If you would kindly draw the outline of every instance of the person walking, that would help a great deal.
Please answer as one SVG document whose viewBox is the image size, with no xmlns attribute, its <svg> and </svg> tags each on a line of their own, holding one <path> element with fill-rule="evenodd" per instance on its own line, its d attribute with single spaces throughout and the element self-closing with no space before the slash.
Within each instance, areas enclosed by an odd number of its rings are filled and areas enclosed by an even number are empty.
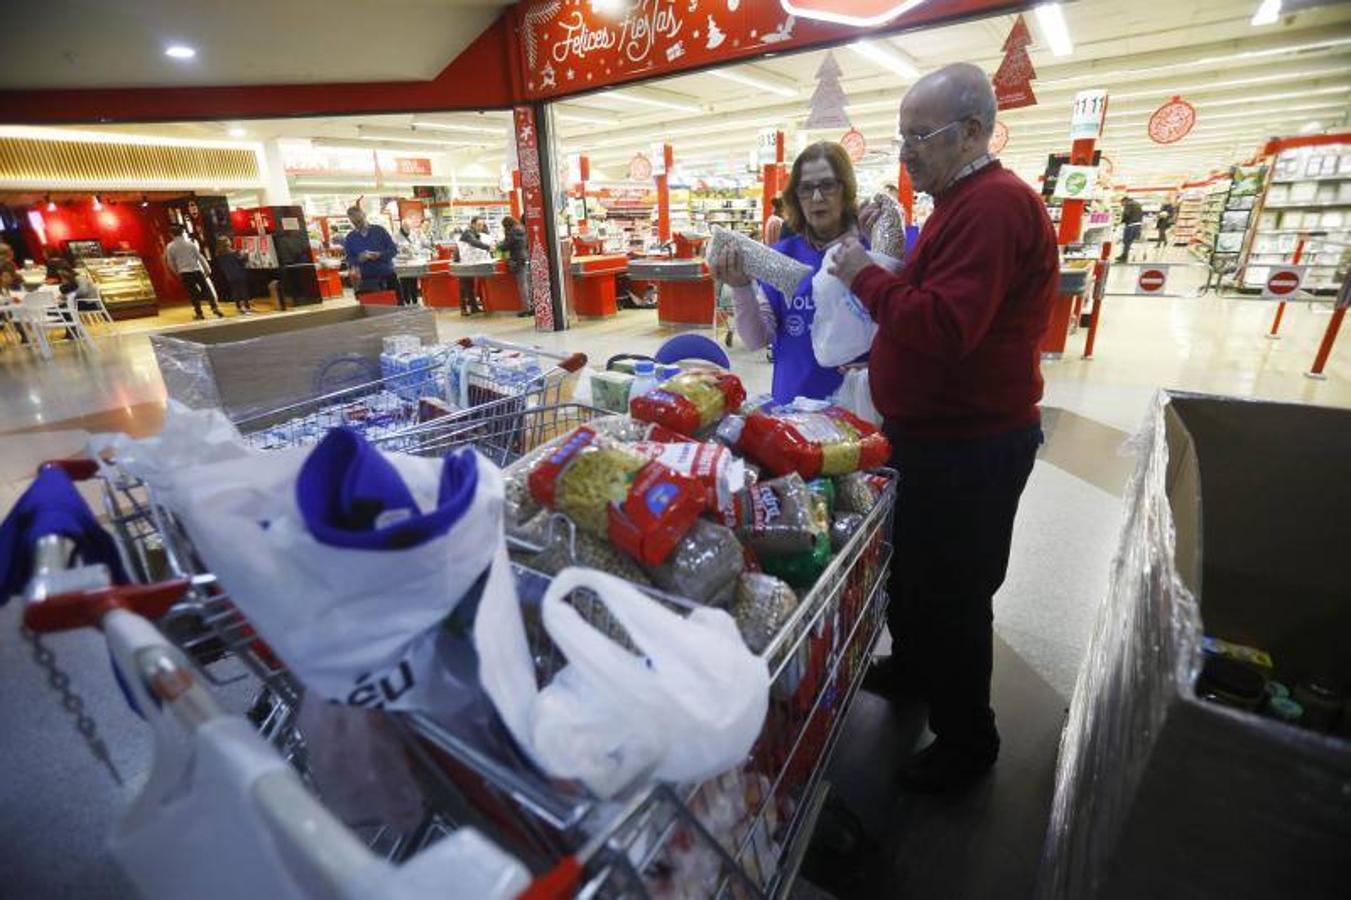
<svg viewBox="0 0 1351 900">
<path fill-rule="evenodd" d="M 237 310 L 241 315 L 252 314 L 250 290 L 248 285 L 247 258 L 243 252 L 235 248 L 227 235 L 219 235 L 217 240 L 214 256 L 214 275 L 222 295 L 234 302 Z"/>
<path fill-rule="evenodd" d="M 505 216 L 501 221 L 504 237 L 496 248 L 507 255 L 507 267 L 515 277 L 523 309 L 516 315 L 521 318 L 535 315 L 531 301 L 530 283 L 527 254 L 527 236 L 523 224 L 512 216 Z"/>
<path fill-rule="evenodd" d="M 1142 231 L 1142 226 L 1144 215 L 1142 206 L 1133 198 L 1126 196 L 1122 202 L 1123 246 L 1117 262 L 1122 263 L 1129 263 L 1131 245 L 1140 238 Z"/>
<path fill-rule="evenodd" d="M 347 210 L 348 217 L 354 227 L 344 238 L 344 248 L 350 271 L 356 280 L 354 291 L 358 296 L 364 293 L 378 291 L 393 291 L 397 294 L 399 287 L 394 264 L 397 248 L 389 232 L 379 225 L 370 224 L 362 207 L 354 205 Z"/>
<path fill-rule="evenodd" d="M 912 691 L 927 701 L 934 742 L 903 765 L 900 782 L 912 791 L 943 791 L 981 778 L 996 762 L 1001 742 L 991 706 L 993 596 L 1005 578 L 1017 508 L 1041 442 L 1039 347 L 1058 286 L 1059 260 L 1056 235 L 1040 196 L 988 152 L 997 106 L 988 77 L 977 65 L 953 64 L 922 77 L 904 97 L 899 113 L 900 155 L 916 189 L 934 197 L 934 209 L 896 276 L 874 264 L 857 238 L 846 237 L 830 271 L 847 284 L 880 327 L 869 360 L 871 393 L 893 447 L 891 463 L 900 473 L 893 525 L 895 551 L 889 581 L 892 655 L 869 671 L 864 688 L 893 698 Z M 866 233 L 881 211 L 871 202 L 860 212 L 861 227 Z"/>
<path fill-rule="evenodd" d="M 1155 248 L 1163 248 L 1167 245 L 1169 232 L 1174 224 L 1174 207 L 1171 202 L 1164 204 L 1155 218 L 1156 234 Z"/>
<path fill-rule="evenodd" d="M 783 200 L 781 196 L 774 196 L 771 201 L 771 213 L 764 223 L 762 234 L 762 243 L 768 246 L 772 246 L 780 241 L 782 237 L 781 233 L 784 225 L 783 210 Z"/>
<path fill-rule="evenodd" d="M 745 272 L 742 252 L 730 243 L 708 260 L 714 281 L 728 285 L 733 291 L 736 330 L 748 350 L 771 347 L 773 364 L 772 393 L 777 402 L 788 403 L 799 397 L 826 399 L 836 392 L 844 378 L 839 367 L 822 367 L 816 360 L 811 341 L 811 327 L 815 313 L 811 275 L 807 276 L 789 297 L 765 282 L 754 282 Z M 772 248 L 809 266 L 814 276 L 830 247 L 848 237 L 857 238 L 857 180 L 848 154 L 838 143 L 820 142 L 808 146 L 795 159 L 784 195 L 785 229 L 791 227 L 794 236 L 780 239 Z"/>
<path fill-rule="evenodd" d="M 169 228 L 173 237 L 165 249 L 164 258 L 169 271 L 175 274 L 183 285 L 193 306 L 195 320 L 204 320 L 201 304 L 203 299 L 208 300 L 212 311 L 217 318 L 224 318 L 207 278 L 211 266 L 195 243 L 187 235 L 183 225 L 174 224 Z"/>
</svg>

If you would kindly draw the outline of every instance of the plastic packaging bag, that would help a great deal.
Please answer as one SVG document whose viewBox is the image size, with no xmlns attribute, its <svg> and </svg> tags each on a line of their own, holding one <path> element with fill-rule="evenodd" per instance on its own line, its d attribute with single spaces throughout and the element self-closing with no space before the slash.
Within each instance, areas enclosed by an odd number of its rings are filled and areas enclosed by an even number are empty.
<svg viewBox="0 0 1351 900">
<path fill-rule="evenodd" d="M 690 435 L 716 425 L 729 412 L 737 409 L 745 401 L 746 393 L 739 378 L 731 373 L 706 370 L 696 370 L 683 373 L 662 383 L 659 388 L 631 400 L 630 413 L 635 419 L 662 424 L 681 434 Z"/>
<path fill-rule="evenodd" d="M 647 567 L 647 571 L 656 585 L 667 592 L 713 606 L 726 607 L 732 601 L 737 579 L 744 567 L 743 549 L 735 534 L 727 527 L 701 519 L 690 530 L 661 565 Z"/>
<path fill-rule="evenodd" d="M 768 701 L 769 675 L 766 665 L 747 650 L 730 614 L 704 606 L 683 617 L 617 578 L 593 570 L 571 567 L 554 578 L 541 603 L 542 625 L 569 663 L 542 689 L 493 698 L 514 736 L 545 771 L 556 777 L 578 778 L 603 798 L 648 778 L 680 783 L 703 781 L 742 762 L 763 727 Z M 565 599 L 575 590 L 589 590 L 625 630 L 643 657 L 629 652 L 587 622 Z M 512 680 L 521 685 L 534 682 L 529 657 L 512 659 L 480 651 L 485 668 L 493 669 L 484 684 Z M 521 629 L 519 607 L 515 608 L 516 630 Z"/>
<path fill-rule="evenodd" d="M 698 481 L 629 451 L 620 443 L 603 437 L 584 425 L 571 433 L 551 454 L 538 462 L 528 474 L 530 494 L 543 505 L 568 515 L 580 528 L 610 540 L 633 557 L 653 565 L 662 561 L 703 511 L 706 491 Z"/>
<path fill-rule="evenodd" d="M 794 587 L 810 588 L 829 564 L 831 556 L 830 521 L 830 506 L 833 490 L 828 480 L 818 479 L 808 484 L 808 489 L 812 544 L 807 552 L 761 556 L 761 566 L 767 574 L 776 575 Z"/>
<path fill-rule="evenodd" d="M 834 518 L 831 524 L 830 536 L 831 548 L 834 553 L 839 553 L 863 524 L 863 516 L 856 513 L 842 513 Z"/>
<path fill-rule="evenodd" d="M 631 374 L 614 371 L 595 371 L 589 373 L 592 404 L 596 407 L 617 413 L 627 413 L 629 404 L 629 393 L 635 377 Z"/>
<path fill-rule="evenodd" d="M 853 513 L 865 515 L 878 503 L 879 492 L 871 482 L 868 475 L 861 471 L 834 478 L 836 497 L 836 511 L 840 513 Z"/>
<path fill-rule="evenodd" d="M 776 475 L 797 472 L 805 478 L 839 475 L 883 465 L 890 456 L 890 442 L 876 427 L 844 409 L 827 403 L 799 397 L 791 404 L 751 412 L 735 439 L 738 450 Z"/>
<path fill-rule="evenodd" d="M 733 245 L 741 251 L 746 273 L 776 288 L 786 297 L 792 297 L 800 284 L 812 274 L 811 268 L 805 264 L 732 229 L 714 225 L 711 230 L 712 234 L 705 254 L 710 257 L 727 245 Z"/>
<path fill-rule="evenodd" d="M 816 310 L 811 327 L 813 354 L 820 365 L 829 367 L 846 365 L 869 352 L 878 329 L 871 314 L 841 280 L 828 271 L 839 251 L 837 244 L 828 250 L 820 267 L 812 279 L 812 295 L 816 305 Z M 873 251 L 868 254 L 875 263 L 892 273 L 900 272 L 901 262 L 884 254 Z"/>
<path fill-rule="evenodd" d="M 803 478 L 794 473 L 783 477 L 755 484 L 737 497 L 733 515 L 727 522 L 759 557 L 810 553 L 815 545 L 817 530 L 813 517 L 811 492 Z"/>
<path fill-rule="evenodd" d="M 733 495 L 746 486 L 746 472 L 744 462 L 721 444 L 692 442 L 678 443 L 661 443 L 644 441 L 624 445 L 629 449 L 647 459 L 659 462 L 674 470 L 698 480 L 706 488 L 707 508 L 711 513 L 731 509 Z"/>
<path fill-rule="evenodd" d="M 798 596 L 784 581 L 774 576 L 761 573 L 743 573 L 738 580 L 732 612 L 744 641 L 753 653 L 762 655 L 800 604 Z"/>
<path fill-rule="evenodd" d="M 527 561 L 530 567 L 544 573 L 553 575 L 571 566 L 579 565 L 600 570 L 642 586 L 651 586 L 652 582 L 638 563 L 603 540 L 575 527 L 567 519 L 549 511 L 542 511 L 522 529 L 522 536 L 536 540 L 544 549 Z"/>
<path fill-rule="evenodd" d="M 878 427 L 882 425 L 883 419 L 873 402 L 870 390 L 870 376 L 867 367 L 860 366 L 847 369 L 841 385 L 830 399 L 834 404 L 854 414 L 864 421 Z"/>
</svg>

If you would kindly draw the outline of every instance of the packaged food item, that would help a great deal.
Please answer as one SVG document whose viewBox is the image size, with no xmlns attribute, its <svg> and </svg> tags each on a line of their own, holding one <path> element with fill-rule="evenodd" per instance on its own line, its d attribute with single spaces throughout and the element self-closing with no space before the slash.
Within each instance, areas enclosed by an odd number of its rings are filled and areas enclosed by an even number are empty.
<svg viewBox="0 0 1351 900">
<path fill-rule="evenodd" d="M 662 443 L 695 443 L 694 439 L 661 425 L 633 419 L 626 415 L 600 417 L 589 422 L 588 426 L 599 434 L 628 443 L 647 441 Z"/>
<path fill-rule="evenodd" d="M 878 503 L 879 493 L 863 472 L 855 472 L 834 479 L 837 512 L 865 515 Z"/>
<path fill-rule="evenodd" d="M 624 444 L 598 435 L 593 429 L 582 425 L 529 471 L 528 482 L 530 493 L 538 503 L 567 515 L 581 528 L 598 537 L 611 539 L 620 549 L 649 564 L 661 563 L 698 518 L 705 505 L 705 490 L 699 482 L 660 463 L 650 461 L 624 448 Z"/>
<path fill-rule="evenodd" d="M 735 534 L 726 527 L 701 518 L 690 529 L 663 563 L 645 568 L 653 583 L 667 592 L 709 605 L 727 607 L 732 601 L 737 579 L 744 569 L 743 549 Z"/>
<path fill-rule="evenodd" d="M 735 498 L 732 514 L 726 521 L 759 558 L 811 552 L 816 543 L 817 529 L 813 518 L 812 495 L 802 477 L 794 473 L 784 477 L 756 483 Z"/>
<path fill-rule="evenodd" d="M 761 560 L 764 571 L 769 574 L 776 575 L 795 587 L 810 588 L 829 565 L 831 557 L 830 518 L 825 490 L 813 490 L 809 485 L 808 492 L 811 525 L 813 533 L 813 544 L 808 552 L 780 555 L 766 555 Z"/>
<path fill-rule="evenodd" d="M 663 425 L 688 436 L 716 425 L 729 411 L 737 409 L 745 399 L 745 391 L 739 378 L 731 373 L 707 370 L 696 370 L 683 373 L 662 383 L 660 387 L 643 395 L 632 399 L 629 410 L 634 418 Z"/>
<path fill-rule="evenodd" d="M 832 552 L 839 553 L 862 525 L 865 517 L 856 513 L 842 513 L 837 515 L 831 523 L 830 538 Z"/>
<path fill-rule="evenodd" d="M 552 514 L 546 511 L 527 523 L 526 532 L 533 532 L 543 549 L 527 563 L 530 567 L 547 574 L 553 575 L 572 565 L 579 565 L 600 570 L 645 587 L 651 587 L 653 582 L 636 562 L 606 542 L 578 528 L 550 527 L 547 521 Z"/>
<path fill-rule="evenodd" d="M 836 494 L 832 480 L 828 478 L 816 478 L 808 481 L 808 488 L 815 494 L 819 496 L 824 504 L 827 515 L 833 514 L 836 508 Z"/>
<path fill-rule="evenodd" d="M 589 373 L 592 401 L 596 407 L 617 413 L 626 413 L 628 409 L 628 396 L 635 377 L 631 374 L 614 371 L 597 371 Z"/>
<path fill-rule="evenodd" d="M 749 649 L 756 654 L 763 653 L 798 607 L 799 599 L 793 590 L 782 580 L 774 576 L 757 573 L 744 573 L 738 579 L 732 614 Z"/>
<path fill-rule="evenodd" d="M 778 476 L 794 471 L 806 478 L 813 478 L 819 475 L 834 476 L 883 465 L 890 455 L 890 443 L 876 427 L 841 408 L 822 402 L 799 398 L 791 404 L 753 412 L 746 418 L 735 443 L 736 449 Z"/>
<path fill-rule="evenodd" d="M 734 494 L 746 486 L 745 464 L 721 444 L 692 442 L 670 443 L 643 441 L 625 445 L 628 449 L 647 459 L 659 462 L 675 470 L 698 480 L 706 489 L 706 503 L 708 511 L 725 513 L 731 509 Z"/>
</svg>

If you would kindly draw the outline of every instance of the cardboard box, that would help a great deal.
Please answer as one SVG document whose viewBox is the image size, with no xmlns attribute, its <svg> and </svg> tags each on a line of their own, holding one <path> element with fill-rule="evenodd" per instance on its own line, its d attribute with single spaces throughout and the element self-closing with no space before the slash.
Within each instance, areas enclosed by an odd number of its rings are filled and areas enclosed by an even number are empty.
<svg viewBox="0 0 1351 900">
<path fill-rule="evenodd" d="M 1127 493 L 1127 510 L 1110 586 L 1078 680 L 1061 748 L 1056 791 L 1037 893 L 1042 898 L 1348 897 L 1347 848 L 1351 846 L 1351 742 L 1201 699 L 1194 690 L 1203 633 L 1264 649 L 1289 681 L 1316 674 L 1330 678 L 1344 691 L 1351 683 L 1351 554 L 1345 550 L 1345 525 L 1351 505 L 1351 410 L 1163 393 L 1139 439 L 1140 463 Z"/>
<path fill-rule="evenodd" d="M 151 342 L 169 397 L 196 408 L 219 407 L 235 422 L 252 418 L 277 408 L 380 378 L 379 359 L 385 337 L 395 334 L 414 334 L 428 344 L 437 341 L 435 314 L 430 310 L 418 308 L 381 308 L 346 306 L 298 315 L 248 319 L 178 331 L 170 335 L 153 335 Z"/>
</svg>

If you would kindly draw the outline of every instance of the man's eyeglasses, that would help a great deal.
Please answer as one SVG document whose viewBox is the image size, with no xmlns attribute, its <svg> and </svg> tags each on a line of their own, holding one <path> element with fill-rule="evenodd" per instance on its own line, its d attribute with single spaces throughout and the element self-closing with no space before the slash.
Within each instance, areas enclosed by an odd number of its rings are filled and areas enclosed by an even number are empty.
<svg viewBox="0 0 1351 900">
<path fill-rule="evenodd" d="M 818 191 L 823 198 L 830 198 L 839 193 L 842 188 L 842 183 L 836 179 L 824 179 L 816 182 L 800 182 L 795 189 L 796 196 L 804 200 L 811 199 Z"/>
<path fill-rule="evenodd" d="M 919 149 L 937 136 L 963 123 L 966 119 L 958 119 L 922 135 L 907 135 L 902 132 L 898 132 L 894 141 L 898 147 L 903 148 L 908 146 L 914 149 Z"/>
</svg>

